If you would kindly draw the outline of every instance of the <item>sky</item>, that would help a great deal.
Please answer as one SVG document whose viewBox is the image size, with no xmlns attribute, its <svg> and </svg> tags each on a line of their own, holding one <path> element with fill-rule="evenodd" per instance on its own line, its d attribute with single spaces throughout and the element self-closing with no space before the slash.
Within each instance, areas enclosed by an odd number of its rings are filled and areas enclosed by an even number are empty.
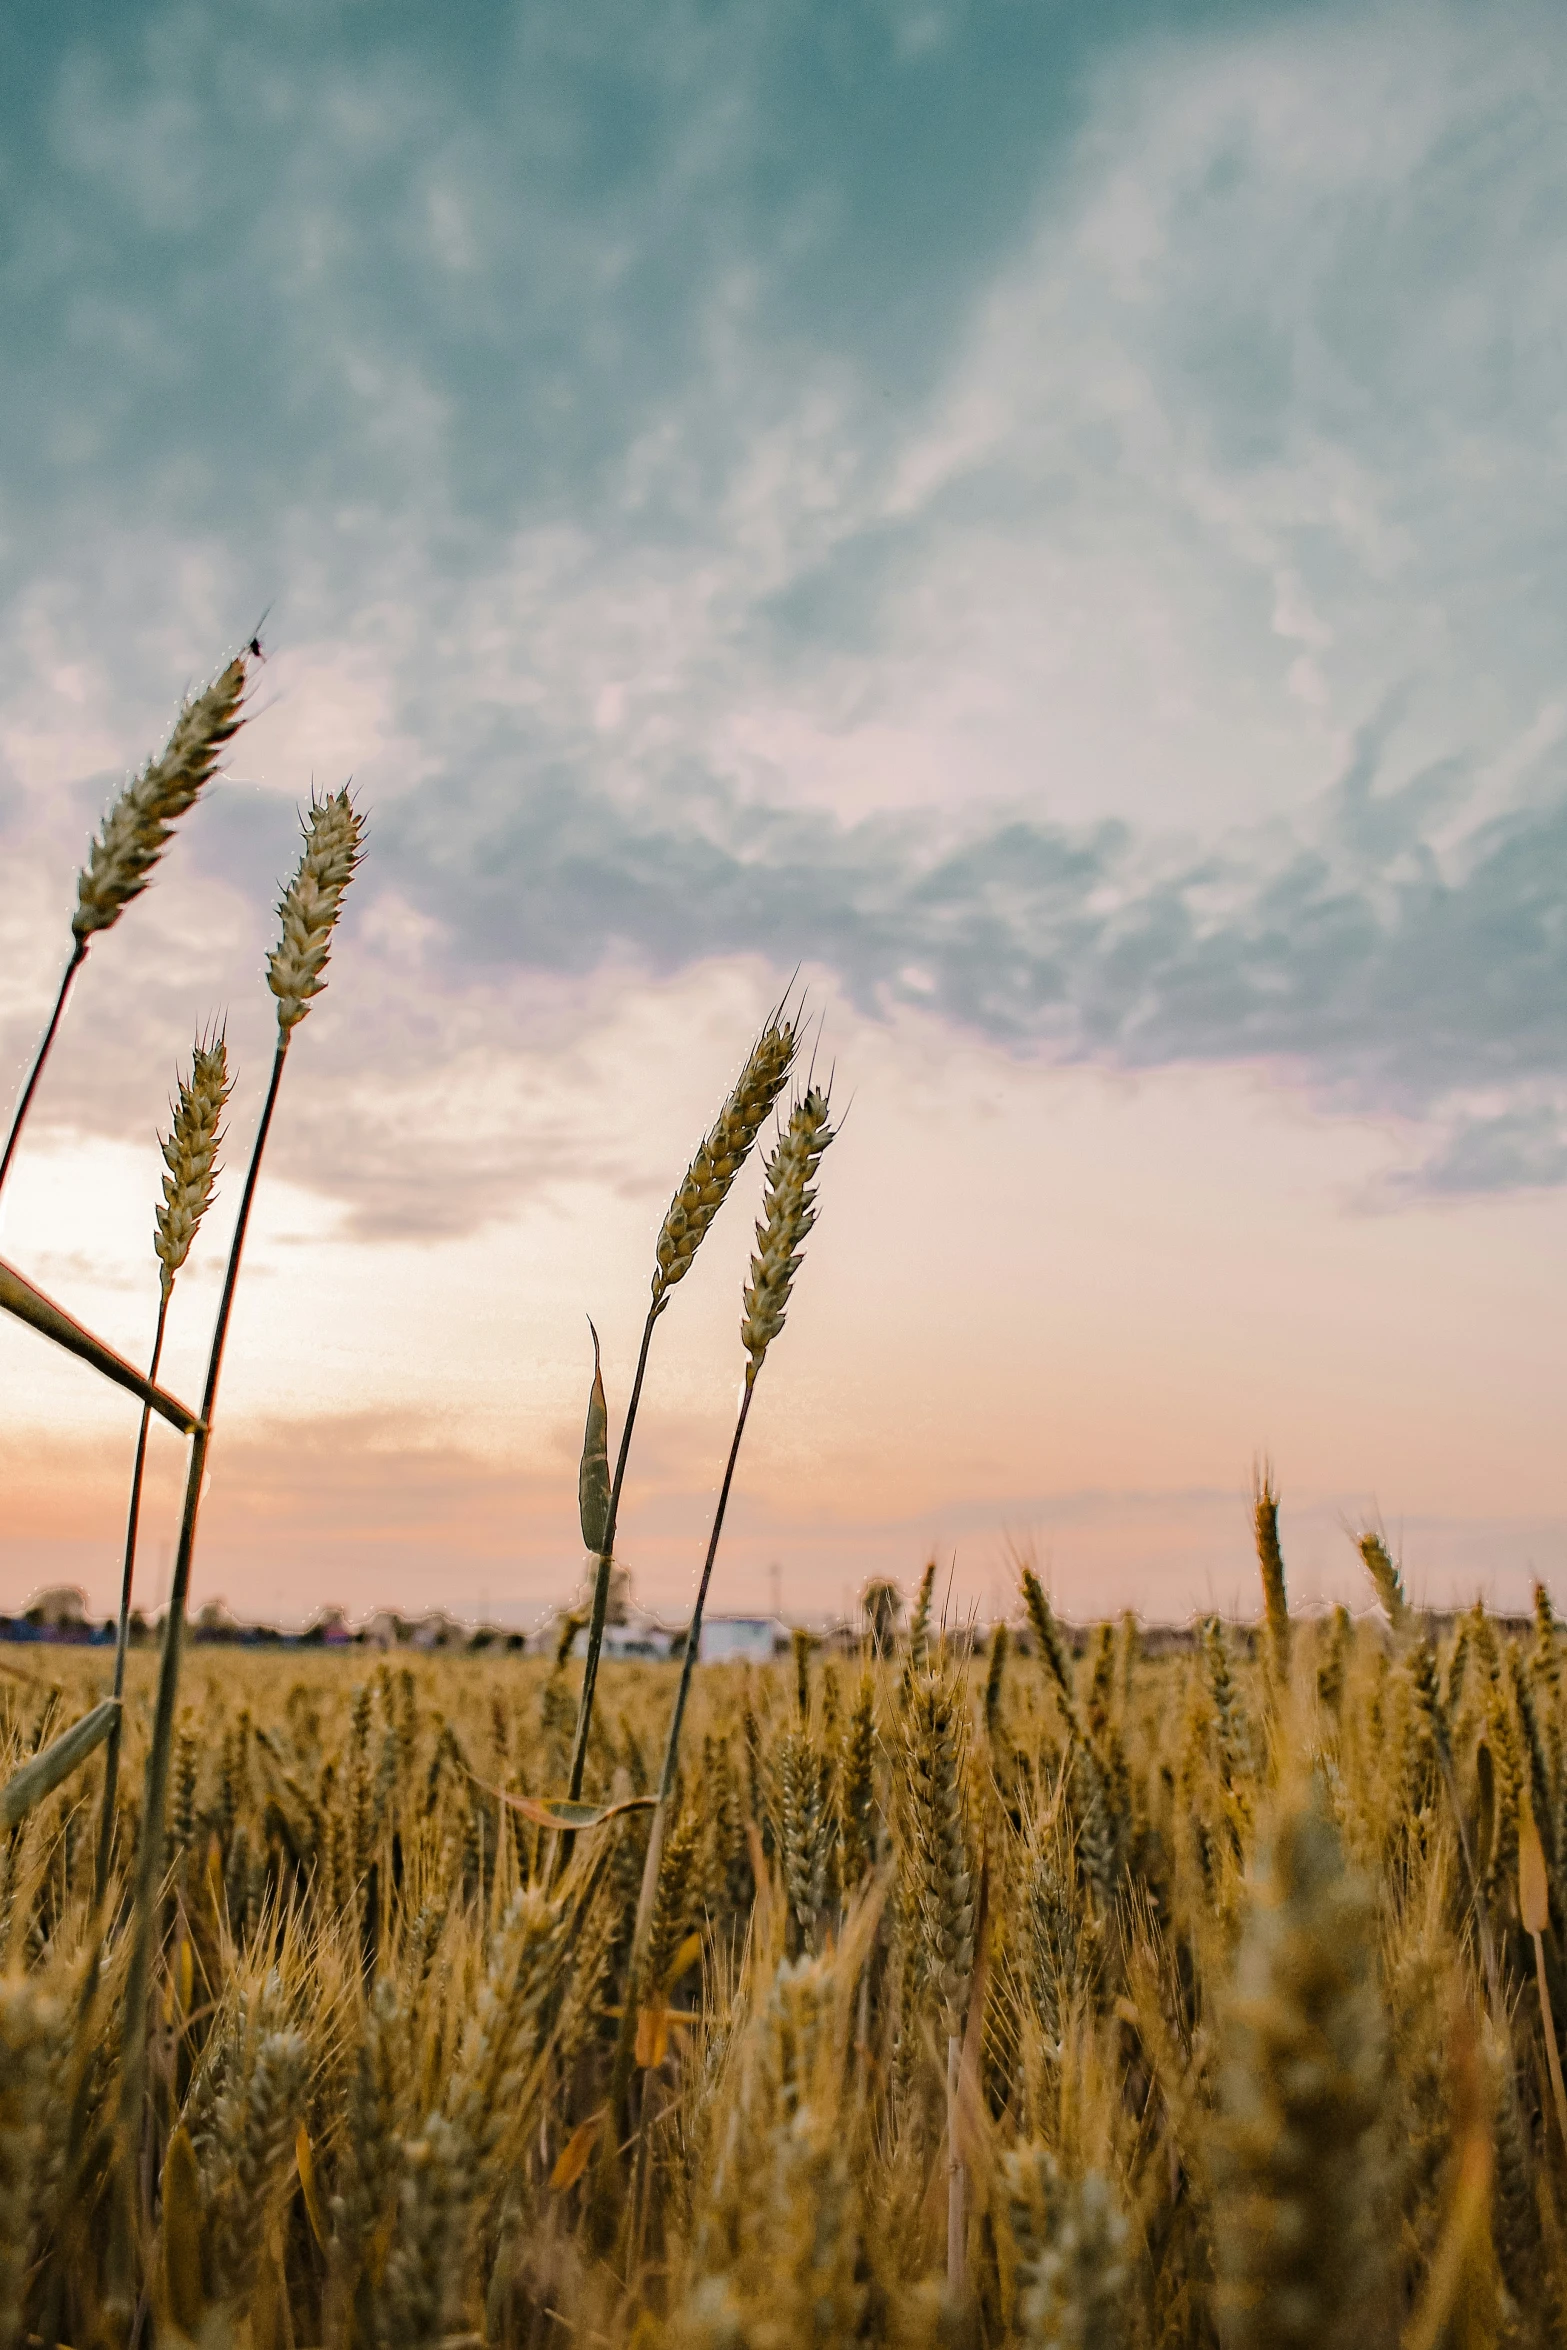
<svg viewBox="0 0 1567 2350">
<path fill-rule="evenodd" d="M 797 972 L 843 1117 L 789 1318 L 762 1374 L 711 1604 L 820 1617 L 936 1555 L 954 1613 L 1005 1611 L 1021 1552 L 1072 1615 L 1254 1608 L 1248 1500 L 1255 1462 L 1272 1458 L 1294 1596 L 1364 1601 L 1352 1532 L 1381 1524 L 1418 1599 L 1523 1604 L 1537 1574 L 1567 1603 L 1561 1423 L 1567 1280 L 1567 17 L 1552 7 L 916 0 L 472 0 L 460 10 L 325 0 L 90 9 L 67 1 L 0 21 L 0 1081 L 21 1083 L 68 949 L 75 872 L 101 810 L 196 686 L 265 620 L 250 720 L 144 896 L 89 957 L 0 1212 L 0 1251 L 129 1354 L 151 1343 L 158 1124 L 195 1030 L 223 1017 L 238 1075 L 221 1194 L 174 1297 L 167 1379 L 197 1392 L 236 1192 L 271 1058 L 264 960 L 304 801 L 351 776 L 371 832 L 322 996 L 292 1050 L 239 1293 L 192 1590 L 255 1617 L 431 1604 L 526 1624 L 577 1586 L 576 1466 L 596 1322 L 618 1426 L 664 1207 L 768 1007 Z M 689 1606 L 740 1384 L 739 1301 L 761 1182 L 749 1167 L 659 1329 L 620 1527 L 637 1594 L 675 1619 Z M 111 1606 L 136 1408 L 11 1324 L 0 1330 L 0 1607 L 64 1580 Z M 182 1457 L 156 1430 L 140 1590 L 166 1592 Z"/>
</svg>

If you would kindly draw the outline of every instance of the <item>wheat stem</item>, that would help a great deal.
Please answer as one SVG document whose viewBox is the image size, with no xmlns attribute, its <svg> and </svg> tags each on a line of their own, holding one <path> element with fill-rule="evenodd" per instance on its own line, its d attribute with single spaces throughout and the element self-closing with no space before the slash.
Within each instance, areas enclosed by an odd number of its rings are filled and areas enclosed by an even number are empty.
<svg viewBox="0 0 1567 2350">
<path fill-rule="evenodd" d="M 150 1404 L 143 1404 L 130 1491 L 117 1628 L 113 1694 L 117 1700 L 123 1696 L 130 1609 L 151 1412 Z M 107 1743 L 101 1818 L 95 1877 L 95 1903 L 101 1904 L 106 1893 L 113 1838 L 122 1721 L 118 1716 Z M 165 1334 L 171 1290 L 161 1287 L 154 1341 L 147 1376 L 149 1386 L 156 1384 Z"/>
<path fill-rule="evenodd" d="M 4 1186 L 28 1111 L 57 1034 L 75 975 L 87 953 L 87 940 L 76 939 L 61 980 L 49 1022 L 15 1110 L 3 1154 L 0 1158 L 0 1191 Z"/>
<path fill-rule="evenodd" d="M 144 1811 L 137 1872 L 134 1927 L 127 1981 L 120 2110 L 123 2157 L 135 2144 L 145 2091 L 147 2006 L 156 1915 L 163 1870 L 164 1827 L 172 1753 L 185 1613 L 199 1508 L 226 1338 L 257 1181 L 279 1091 L 291 1030 L 281 1026 L 270 1080 L 247 1171 L 210 1348 L 201 1423 L 192 1439 L 173 1580 L 167 1610 L 152 1738 L 146 1768 Z"/>
<path fill-rule="evenodd" d="M 152 1738 L 146 1767 L 145 1796 L 126 1999 L 119 2113 L 121 2178 L 127 2185 L 145 2097 L 147 2017 L 151 1962 L 163 1868 L 164 1834 L 185 1616 L 197 1522 L 226 1339 L 256 1187 L 292 1035 L 319 994 L 343 895 L 361 856 L 362 821 L 346 791 L 312 804 L 304 823 L 305 845 L 295 874 L 280 903 L 281 937 L 268 965 L 268 983 L 279 1004 L 277 1040 L 270 1080 L 247 1168 L 211 1341 L 201 1418 L 190 1451 L 173 1581 L 168 1605 Z"/>
<path fill-rule="evenodd" d="M 958 2147 L 957 2127 L 962 2039 L 958 2033 L 948 2033 L 946 2057 L 947 2164 L 947 2278 L 949 2293 L 955 2298 L 962 2297 L 966 2284 L 965 2170 Z"/>
<path fill-rule="evenodd" d="M 222 1034 L 195 1042 L 189 1079 L 180 1080 L 171 1131 L 162 1144 L 162 1198 L 155 1212 L 154 1249 L 160 1268 L 158 1313 L 148 1387 L 156 1383 L 175 1277 L 186 1261 L 211 1200 L 217 1175 L 222 1115 L 231 1091 L 225 1040 Z M 116 1647 L 114 1697 L 123 1696 L 128 1627 L 151 1410 L 144 1403 L 135 1458 L 128 1514 Z M 119 1716 L 107 1755 L 94 1899 L 101 1903 L 106 1889 L 112 1844 L 119 1759 Z"/>
<path fill-rule="evenodd" d="M 1531 1934 L 1535 1957 L 1537 1984 L 1553 2098 L 1563 2145 L 1567 2150 L 1567 2088 L 1564 2084 L 1558 2041 L 1546 1975 L 1542 1933 L 1535 1929 Z"/>
<path fill-rule="evenodd" d="M 749 1367 L 716 1507 L 694 1609 L 688 1630 L 641 1880 L 608 2104 L 611 2116 L 620 2114 L 629 2085 L 638 2008 L 646 1967 L 646 1955 L 677 1768 L 680 1735 L 700 1640 L 702 1616 L 741 1444 L 755 1388 L 754 1367 Z M 605 2132 L 605 2153 L 611 2160 L 615 2129 Z"/>
<path fill-rule="evenodd" d="M 638 1907 L 636 1945 L 643 1941 L 657 1883 L 657 1861 L 665 1818 L 675 1785 L 682 1727 L 699 1647 L 705 1602 L 718 1549 L 739 1452 L 755 1390 L 754 1376 L 747 1375 L 716 1507 L 693 1613 L 687 1631 L 680 1675 L 666 1741 L 653 1826 Z"/>
</svg>

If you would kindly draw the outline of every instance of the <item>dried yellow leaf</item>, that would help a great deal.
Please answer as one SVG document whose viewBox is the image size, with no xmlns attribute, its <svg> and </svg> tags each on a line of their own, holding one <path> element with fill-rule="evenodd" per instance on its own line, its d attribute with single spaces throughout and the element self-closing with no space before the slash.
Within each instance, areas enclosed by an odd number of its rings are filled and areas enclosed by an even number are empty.
<svg viewBox="0 0 1567 2350">
<path fill-rule="evenodd" d="M 668 2048 L 668 2011 L 662 1998 L 657 1998 L 639 2010 L 635 2046 L 635 2061 L 640 2068 L 653 2070 L 663 2062 Z"/>
<path fill-rule="evenodd" d="M 571 2187 L 583 2174 L 604 2117 L 602 2109 L 578 2125 L 565 2144 L 550 2174 L 549 2185 L 552 2191 L 563 2192 Z"/>
<path fill-rule="evenodd" d="M 318 2246 L 324 2251 L 327 2242 L 323 2211 L 320 2201 L 311 2143 L 306 2127 L 302 2122 L 296 2135 L 295 2150 L 298 2173 L 309 2224 Z"/>
<path fill-rule="evenodd" d="M 1549 1895 L 1543 1846 L 1529 1801 L 1526 1796 L 1520 1805 L 1519 1832 L 1519 1906 L 1521 1921 L 1531 1935 L 1545 1933 L 1549 1919 Z"/>
<path fill-rule="evenodd" d="M 171 2325 L 194 2338 L 202 2325 L 206 2307 L 202 2254 L 202 2217 L 199 2176 L 192 2140 L 182 2124 L 169 2139 L 162 2180 L 162 2239 L 159 2269 L 160 2296 L 163 2312 Z"/>
</svg>

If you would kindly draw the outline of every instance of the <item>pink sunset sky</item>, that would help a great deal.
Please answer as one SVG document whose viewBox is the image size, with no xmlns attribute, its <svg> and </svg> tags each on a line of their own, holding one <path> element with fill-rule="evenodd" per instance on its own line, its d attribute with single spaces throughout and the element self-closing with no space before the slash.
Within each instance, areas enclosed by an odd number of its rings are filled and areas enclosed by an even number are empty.
<svg viewBox="0 0 1567 2350">
<path fill-rule="evenodd" d="M 1184 32 L 1164 10 L 1004 58 L 960 11 L 901 12 L 781 119 L 774 11 L 619 47 L 639 137 L 623 140 L 567 38 L 480 54 L 436 26 L 337 51 L 296 27 L 252 78 L 167 20 L 39 54 L 37 143 L 9 276 L 8 409 L 30 452 L 0 502 L 0 1078 L 21 1082 L 68 948 L 75 871 L 106 797 L 270 605 L 251 718 L 148 891 L 89 958 L 0 1213 L 0 1252 L 133 1358 L 151 1343 L 158 1121 L 193 1032 L 223 1016 L 239 1074 L 220 1199 L 176 1292 L 166 1384 L 197 1392 L 230 1216 L 271 1053 L 263 963 L 304 797 L 351 774 L 372 830 L 322 998 L 295 1043 L 240 1291 L 191 1596 L 278 1621 L 384 1603 L 529 1623 L 577 1586 L 576 1465 L 597 1323 L 615 1433 L 634 1362 L 659 1218 L 761 1019 L 796 971 L 846 1115 L 786 1328 L 764 1370 L 711 1604 L 821 1618 L 937 1555 L 958 1611 L 1005 1612 L 1022 1548 L 1070 1615 L 1253 1609 L 1249 1482 L 1272 1458 L 1293 1595 L 1362 1602 L 1352 1530 L 1380 1522 L 1418 1599 L 1524 1603 L 1536 1574 L 1567 1596 L 1561 1420 L 1567 1300 L 1567 755 L 1559 310 L 1567 282 L 1567 24 L 1555 13 L 1257 8 Z M 761 1179 L 750 1167 L 660 1327 L 620 1527 L 638 1596 L 676 1619 L 692 1595 L 740 1381 L 739 1298 Z M 0 1322 L 0 1609 L 64 1581 L 111 1610 L 137 1411 L 20 1325 Z M 141 1562 L 147 1604 L 167 1590 L 181 1446 L 158 1429 Z M 924 170 L 951 202 L 939 235 L 899 176 Z"/>
</svg>

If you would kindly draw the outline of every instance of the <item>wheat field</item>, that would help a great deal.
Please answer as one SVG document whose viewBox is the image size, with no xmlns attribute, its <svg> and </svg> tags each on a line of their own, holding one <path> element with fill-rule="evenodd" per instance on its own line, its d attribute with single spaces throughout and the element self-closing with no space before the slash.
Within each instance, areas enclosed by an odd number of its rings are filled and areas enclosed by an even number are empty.
<svg viewBox="0 0 1567 2350">
<path fill-rule="evenodd" d="M 868 1593 L 864 1654 L 821 1655 L 802 1631 L 787 1666 L 697 1668 L 702 1614 L 750 1415 L 792 1312 L 835 1124 L 792 989 L 770 1010 L 657 1228 L 640 1350 L 615 1445 L 596 1335 L 577 1496 L 593 1596 L 547 1660 L 185 1649 L 185 1624 L 231 1307 L 286 1066 L 319 999 L 366 824 L 348 789 L 310 802 L 265 976 L 278 1019 L 272 1072 L 248 1149 L 199 1404 L 159 1386 L 166 1311 L 218 1186 L 232 1084 L 222 1030 L 204 1025 L 176 1090 L 153 1221 L 154 1339 L 143 1371 L 0 1260 L 0 1308 L 141 1402 L 113 1662 L 63 1648 L 0 1664 L 0 2350 L 507 2350 L 569 2344 L 676 2350 L 1007 2343 L 1079 2350 L 1414 2350 L 1567 2340 L 1567 2108 L 1554 2020 L 1567 1996 L 1567 1745 L 1561 1633 L 1543 1588 L 1530 1626 L 1420 1616 L 1378 1534 L 1360 1536 L 1367 1612 L 1295 1619 L 1271 1475 L 1255 1488 L 1260 1627 L 1205 1622 L 1173 1650 L 1127 1619 L 1070 1637 L 1024 1564 L 1015 1623 L 975 1640 L 932 1621 L 933 1566 L 902 1631 L 885 1587 Z M 763 1180 L 738 1322 L 741 1396 L 679 1664 L 601 1663 L 621 1505 L 642 1389 L 661 1319 L 754 1154 Z M 141 895 L 245 718 L 259 638 L 178 710 L 167 745 L 124 785 L 80 871 L 70 953 L 0 1157 L 3 1187 L 82 961 Z M 178 1547 L 157 1656 L 130 1647 L 146 1433 L 155 1412 L 188 1442 Z"/>
<path fill-rule="evenodd" d="M 518 1658 L 397 1661 L 229 1653 L 193 1664 L 177 1736 L 143 2121 L 123 2213 L 115 2185 L 129 1877 L 94 1906 L 94 1763 L 25 1815 L 3 1856 L 0 2143 L 5 2342 L 120 2342 L 149 2319 L 157 2341 L 249 2344 L 991 2342 L 1153 2345 L 1554 2341 L 1562 2333 L 1564 2153 L 1551 2050 L 1567 1828 L 1559 1631 L 1542 1594 L 1534 1634 L 1519 1642 L 1476 1610 L 1434 1646 L 1416 1618 L 1295 1624 L 1288 1654 L 1212 1623 L 1189 1652 L 1145 1658 L 1134 1623 L 1100 1627 L 1075 1659 L 1035 1588 L 1020 1642 L 960 1661 L 920 1626 L 895 1655 L 701 1669 L 621 2089 L 614 2081 L 649 1812 L 606 1817 L 552 1877 L 555 1836 L 515 1805 L 564 1781 L 580 1668 Z M 649 1791 L 672 1692 L 671 1667 L 605 1665 L 585 1781 L 604 1805 Z M 63 1651 L 4 1677 L 8 1769 L 104 1692 L 99 1663 Z M 121 1789 L 139 1787 L 155 1692 L 132 1659 Z M 137 1844 L 136 1799 L 122 1792 L 115 1861 Z"/>
</svg>

